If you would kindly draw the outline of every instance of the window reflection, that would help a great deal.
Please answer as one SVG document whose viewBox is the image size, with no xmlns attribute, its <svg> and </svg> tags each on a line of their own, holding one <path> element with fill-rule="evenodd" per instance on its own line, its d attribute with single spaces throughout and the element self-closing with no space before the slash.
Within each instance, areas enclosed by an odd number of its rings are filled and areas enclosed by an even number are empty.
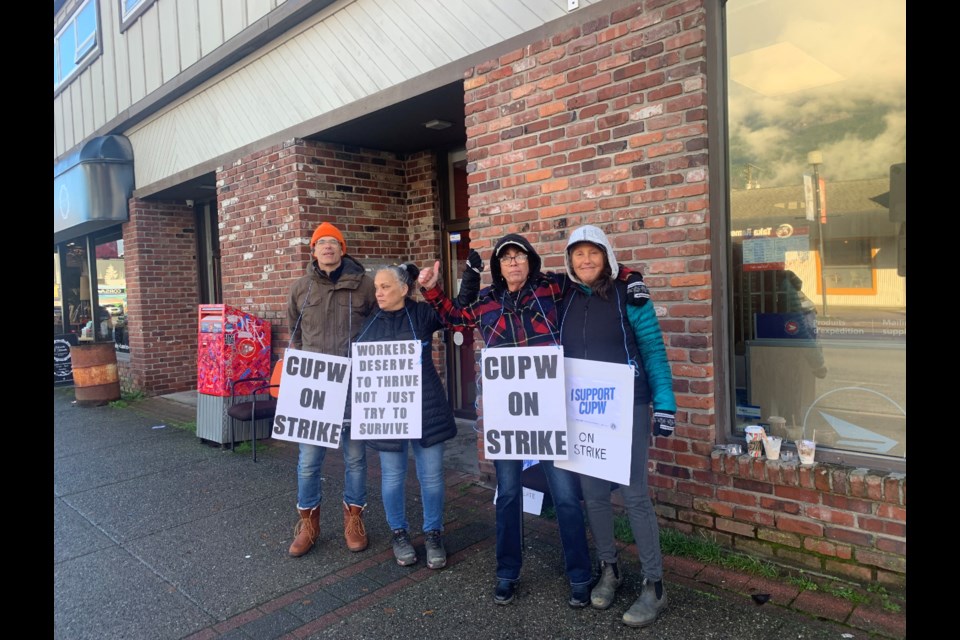
<svg viewBox="0 0 960 640">
<path fill-rule="evenodd" d="M 98 326 L 97 341 L 113 341 L 118 351 L 129 352 L 129 343 L 127 337 L 127 293 L 122 239 L 108 239 L 100 241 L 96 244 L 98 298 L 102 317 Z"/>
<path fill-rule="evenodd" d="M 785 417 L 789 441 L 814 432 L 821 447 L 890 456 L 905 456 L 906 281 L 905 276 L 906 51 L 905 0 L 860 0 L 843 3 L 815 0 L 799 3 L 786 0 L 729 0 L 726 5 L 731 226 L 733 334 L 738 428 L 777 416 Z"/>
</svg>

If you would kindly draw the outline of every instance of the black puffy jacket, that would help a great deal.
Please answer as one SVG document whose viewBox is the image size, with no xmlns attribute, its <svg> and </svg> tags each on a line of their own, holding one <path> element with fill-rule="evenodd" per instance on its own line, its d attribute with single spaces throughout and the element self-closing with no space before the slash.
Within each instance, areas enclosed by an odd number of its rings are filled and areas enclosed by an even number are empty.
<svg viewBox="0 0 960 640">
<path fill-rule="evenodd" d="M 375 310 L 366 321 L 357 338 L 357 342 L 374 342 L 416 339 L 425 345 L 422 354 L 422 435 L 419 442 L 425 448 L 455 437 L 457 431 L 456 422 L 444 388 L 434 365 L 432 354 L 432 334 L 443 327 L 436 313 L 429 304 L 406 299 L 405 308 L 397 311 Z M 401 439 L 371 440 L 364 441 L 373 448 L 382 451 L 401 451 Z"/>
</svg>

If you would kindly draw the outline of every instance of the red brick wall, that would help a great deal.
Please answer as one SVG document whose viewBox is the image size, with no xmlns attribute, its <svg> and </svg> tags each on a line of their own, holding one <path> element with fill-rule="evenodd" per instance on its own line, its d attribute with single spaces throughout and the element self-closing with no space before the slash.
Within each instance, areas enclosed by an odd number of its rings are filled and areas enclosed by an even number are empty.
<svg viewBox="0 0 960 640">
<path fill-rule="evenodd" d="M 323 221 L 331 222 L 343 232 L 349 254 L 371 270 L 380 265 L 412 260 L 420 264 L 426 257 L 439 255 L 439 214 L 436 161 L 432 152 L 401 158 L 392 153 L 296 140 L 246 157 L 218 171 L 218 203 L 224 300 L 273 322 L 275 352 L 279 353 L 288 345 L 290 328 L 286 326 L 287 296 L 294 280 L 302 275 L 310 259 L 309 240 L 316 226 Z"/>
<path fill-rule="evenodd" d="M 676 436 L 657 439 L 651 452 L 650 481 L 662 524 L 692 533 L 704 533 L 729 546 L 785 563 L 849 578 L 897 583 L 905 576 L 905 478 L 821 464 L 809 471 L 792 464 L 753 462 L 712 452 L 717 438 L 717 416 L 714 409 L 714 346 L 709 213 L 705 25 L 703 2 L 667 0 L 624 7 L 476 66 L 465 74 L 471 244 L 488 260 L 490 247 L 506 232 L 522 233 L 539 248 L 546 269 L 560 269 L 568 231 L 586 223 L 600 226 L 611 238 L 620 261 L 641 270 L 651 290 L 665 338 L 678 406 Z M 481 461 L 481 472 L 493 476 L 492 463 Z"/>
<path fill-rule="evenodd" d="M 140 390 L 151 396 L 196 389 L 196 349 L 197 305 L 199 301 L 195 223 L 193 208 L 183 204 L 169 204 L 130 199 L 130 222 L 123 224 L 123 232 L 127 286 L 127 304 L 130 358 L 123 366 L 123 387 Z"/>
<path fill-rule="evenodd" d="M 679 438 L 653 456 L 659 465 L 684 467 L 683 455 L 702 455 L 710 450 L 714 436 L 709 240 L 707 222 L 707 144 L 703 12 L 698 2 L 673 3 L 644 13 L 638 3 L 481 64 L 466 74 L 467 141 L 472 245 L 484 254 L 504 232 L 521 232 L 539 248 L 546 269 L 562 269 L 567 231 L 583 224 L 597 224 L 609 235 L 621 261 L 642 270 L 653 293 L 673 368 L 678 404 Z"/>
</svg>

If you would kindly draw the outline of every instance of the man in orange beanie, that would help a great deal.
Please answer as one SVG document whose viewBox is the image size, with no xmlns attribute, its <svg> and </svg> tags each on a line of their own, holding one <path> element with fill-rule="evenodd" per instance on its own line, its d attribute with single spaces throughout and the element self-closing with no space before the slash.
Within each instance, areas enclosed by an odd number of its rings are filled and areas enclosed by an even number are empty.
<svg viewBox="0 0 960 640">
<path fill-rule="evenodd" d="M 377 307 L 373 280 L 358 261 L 347 255 L 346 243 L 340 230 L 328 222 L 322 222 L 311 236 L 312 259 L 304 275 L 295 282 L 291 290 L 287 308 L 288 324 L 292 329 L 290 348 L 350 358 L 350 346 L 370 312 Z M 299 517 L 289 555 L 295 557 L 302 556 L 312 548 L 319 535 L 319 512 L 322 495 L 321 474 L 327 447 L 299 444 L 297 509 Z M 349 402 L 343 425 L 342 449 L 345 463 L 345 476 L 343 501 L 344 535 L 347 546 L 351 551 L 362 551 L 369 546 L 362 515 L 366 505 L 366 469 L 365 442 L 352 440 L 349 435 Z"/>
</svg>

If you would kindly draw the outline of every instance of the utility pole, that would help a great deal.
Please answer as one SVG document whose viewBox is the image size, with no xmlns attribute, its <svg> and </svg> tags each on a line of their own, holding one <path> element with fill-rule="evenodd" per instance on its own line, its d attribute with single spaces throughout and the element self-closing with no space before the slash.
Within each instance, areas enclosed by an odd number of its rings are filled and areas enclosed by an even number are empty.
<svg viewBox="0 0 960 640">
<path fill-rule="evenodd" d="M 825 270 L 824 235 L 824 227 L 821 209 L 821 190 L 818 166 L 823 162 L 821 151 L 816 150 L 808 153 L 807 157 L 808 163 L 812 165 L 813 171 L 814 209 L 818 227 L 818 233 L 820 264 L 820 284 L 821 290 L 822 312 L 821 316 L 825 318 L 828 314 L 827 301 L 827 294 Z"/>
</svg>

